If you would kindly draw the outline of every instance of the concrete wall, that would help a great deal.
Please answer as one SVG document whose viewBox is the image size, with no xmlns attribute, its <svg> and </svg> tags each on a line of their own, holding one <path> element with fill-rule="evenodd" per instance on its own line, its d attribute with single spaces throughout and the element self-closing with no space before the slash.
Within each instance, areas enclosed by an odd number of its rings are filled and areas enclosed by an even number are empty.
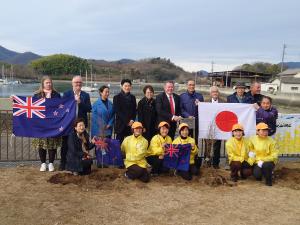
<svg viewBox="0 0 300 225">
<path fill-rule="evenodd" d="M 290 84 L 282 83 L 281 87 L 281 91 L 285 93 L 299 93 L 300 95 L 300 84 Z M 297 88 L 299 89 L 296 90 L 292 90 L 292 87 Z"/>
</svg>

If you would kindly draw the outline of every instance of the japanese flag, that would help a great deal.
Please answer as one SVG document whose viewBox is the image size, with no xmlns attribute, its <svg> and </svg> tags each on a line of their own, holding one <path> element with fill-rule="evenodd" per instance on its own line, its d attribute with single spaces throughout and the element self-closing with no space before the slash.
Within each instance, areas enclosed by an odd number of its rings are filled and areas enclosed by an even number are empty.
<svg viewBox="0 0 300 225">
<path fill-rule="evenodd" d="M 252 104 L 234 103 L 207 103 L 201 102 L 198 104 L 199 128 L 199 138 L 208 139 L 226 140 L 230 138 L 232 134 L 231 130 L 233 125 L 237 123 L 241 124 L 244 128 L 245 136 L 255 135 L 256 131 L 256 113 L 254 108 Z"/>
</svg>

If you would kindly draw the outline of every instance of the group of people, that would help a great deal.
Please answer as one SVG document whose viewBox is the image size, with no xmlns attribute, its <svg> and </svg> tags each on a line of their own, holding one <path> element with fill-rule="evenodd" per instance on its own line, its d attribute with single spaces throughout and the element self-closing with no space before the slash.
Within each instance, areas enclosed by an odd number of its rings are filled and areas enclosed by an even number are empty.
<svg viewBox="0 0 300 225">
<path fill-rule="evenodd" d="M 99 97 L 92 106 L 89 94 L 81 90 L 83 80 L 79 75 L 72 78 L 72 89 L 64 93 L 63 97 L 74 98 L 77 103 L 76 117 L 73 133 L 68 136 L 60 138 L 41 138 L 33 140 L 33 145 L 39 152 L 41 163 L 40 171 L 47 171 L 46 150 L 49 155 L 48 171 L 54 171 L 53 163 L 57 148 L 61 145 L 61 159 L 60 170 L 68 170 L 76 174 L 89 174 L 92 161 L 89 151 L 95 147 L 95 137 L 112 138 L 114 132 L 116 139 L 120 141 L 121 149 L 124 154 L 124 162 L 126 169 L 125 175 L 130 179 L 139 179 L 145 182 L 149 181 L 151 175 L 158 175 L 169 170 L 162 165 L 165 152 L 165 144 L 191 144 L 190 166 L 188 171 L 175 171 L 178 175 L 187 180 L 191 180 L 193 175 L 198 175 L 201 164 L 199 162 L 197 142 L 198 132 L 198 125 L 193 132 L 186 123 L 179 123 L 184 118 L 194 118 L 195 124 L 198 124 L 198 102 L 210 102 L 214 104 L 225 102 L 220 96 L 217 86 L 211 86 L 209 98 L 205 99 L 202 94 L 195 91 L 195 80 L 187 80 L 187 91 L 180 95 L 174 94 L 174 81 L 166 81 L 164 85 L 164 91 L 154 98 L 154 88 L 150 85 L 146 85 L 143 89 L 144 97 L 137 103 L 136 98 L 131 92 L 132 84 L 130 79 L 121 80 L 121 91 L 113 97 L 113 101 L 109 100 L 110 87 L 104 85 L 99 88 Z M 249 92 L 245 92 L 246 86 L 239 82 L 235 86 L 236 92 L 226 98 L 228 103 L 236 103 L 253 104 L 257 112 L 257 136 L 248 140 L 244 139 L 242 125 L 236 125 L 239 129 L 232 129 L 233 137 L 225 143 L 231 170 L 232 179 L 237 181 L 238 171 L 242 171 L 240 177 L 245 178 L 249 173 L 249 169 L 259 180 L 262 174 L 269 179 L 267 184 L 271 183 L 266 171 L 273 167 L 269 165 L 268 160 L 264 161 L 264 154 L 274 154 L 273 144 L 271 136 L 276 132 L 277 109 L 273 107 L 271 98 L 260 94 L 260 82 L 252 82 Z M 35 97 L 54 98 L 61 98 L 60 94 L 54 89 L 51 78 L 46 76 L 42 79 L 40 89 L 35 93 Z M 214 168 L 219 169 L 221 141 L 216 139 L 213 143 L 213 156 L 210 162 Z M 87 135 L 88 115 L 91 111 L 91 138 Z M 263 131 L 267 131 L 267 139 L 260 135 Z M 178 137 L 174 139 L 178 124 Z M 151 164 L 151 171 L 149 175 L 147 168 Z M 267 140 L 268 146 L 261 140 Z M 240 154 L 239 158 L 234 154 Z M 272 162 L 276 162 L 275 157 Z"/>
</svg>

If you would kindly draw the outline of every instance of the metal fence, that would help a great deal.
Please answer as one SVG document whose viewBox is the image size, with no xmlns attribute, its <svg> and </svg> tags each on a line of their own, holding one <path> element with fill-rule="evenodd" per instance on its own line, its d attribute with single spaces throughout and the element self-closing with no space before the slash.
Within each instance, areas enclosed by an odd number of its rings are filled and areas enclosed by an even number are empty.
<svg viewBox="0 0 300 225">
<path fill-rule="evenodd" d="M 22 137 L 16 137 L 12 135 L 12 110 L 0 110 L 0 163 L 12 163 L 16 164 L 21 163 L 28 161 L 39 161 L 38 152 L 31 146 L 32 138 Z M 199 155 L 203 157 L 204 155 L 204 151 L 205 145 L 203 140 L 199 140 L 199 146 L 198 146 L 200 150 Z M 221 159 L 226 157 L 225 145 L 223 140 L 221 147 Z M 280 157 L 300 157 L 300 154 L 289 155 L 285 154 Z M 193 121 L 187 121 L 190 125 L 193 129 Z M 57 159 L 61 158 L 60 157 L 60 150 L 58 149 Z M 89 113 L 89 128 L 91 127 L 90 124 L 91 118 Z"/>
</svg>

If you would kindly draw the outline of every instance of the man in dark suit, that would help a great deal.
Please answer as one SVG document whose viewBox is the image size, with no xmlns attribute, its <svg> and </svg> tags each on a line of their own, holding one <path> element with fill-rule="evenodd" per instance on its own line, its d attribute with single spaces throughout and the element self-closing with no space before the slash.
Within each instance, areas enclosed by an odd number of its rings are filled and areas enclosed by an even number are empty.
<svg viewBox="0 0 300 225">
<path fill-rule="evenodd" d="M 220 158 L 221 140 L 211 140 L 207 139 L 206 141 L 205 139 L 205 151 L 204 158 L 205 156 L 205 161 L 209 167 L 211 164 L 211 148 L 213 144 L 213 153 L 212 164 L 215 169 L 219 169 Z M 219 94 L 219 90 L 217 86 L 212 86 L 210 89 L 210 97 L 204 101 L 206 102 L 210 102 L 213 104 L 222 103 L 226 103 L 220 98 Z"/>
<path fill-rule="evenodd" d="M 156 98 L 157 122 L 159 123 L 163 121 L 167 121 L 170 125 L 169 135 L 173 140 L 175 135 L 177 122 L 181 120 L 182 119 L 180 109 L 180 97 L 176 94 L 173 93 L 174 89 L 174 82 L 172 81 L 167 81 L 164 86 L 164 92 L 158 95 Z"/>
<path fill-rule="evenodd" d="M 89 111 L 90 113 L 92 108 L 89 94 L 81 90 L 82 86 L 82 80 L 81 76 L 74 76 L 72 80 L 72 90 L 70 90 L 66 91 L 63 95 L 64 98 L 73 98 L 75 99 L 77 103 L 76 114 L 76 118 L 82 118 L 84 121 L 86 128 L 88 125 L 88 118 L 87 114 Z M 67 140 L 68 136 L 64 136 L 62 139 L 61 155 L 61 159 L 60 170 L 65 170 L 66 161 L 66 157 L 68 149 Z"/>
<path fill-rule="evenodd" d="M 252 104 L 257 103 L 260 107 L 261 100 L 263 96 L 264 95 L 260 94 L 261 92 L 261 86 L 260 82 L 254 81 L 251 83 L 250 90 L 245 95 L 246 99 L 246 103 Z"/>
<path fill-rule="evenodd" d="M 130 93 L 132 86 L 131 80 L 127 79 L 123 79 L 121 82 L 121 87 L 122 89 L 120 93 L 114 96 L 113 100 L 113 104 L 115 111 L 115 127 L 114 127 L 116 135 L 116 139 L 118 139 L 121 144 L 125 137 L 126 137 L 132 134 L 131 131 L 131 126 L 135 120 L 136 116 L 136 100 L 135 96 Z"/>
</svg>

